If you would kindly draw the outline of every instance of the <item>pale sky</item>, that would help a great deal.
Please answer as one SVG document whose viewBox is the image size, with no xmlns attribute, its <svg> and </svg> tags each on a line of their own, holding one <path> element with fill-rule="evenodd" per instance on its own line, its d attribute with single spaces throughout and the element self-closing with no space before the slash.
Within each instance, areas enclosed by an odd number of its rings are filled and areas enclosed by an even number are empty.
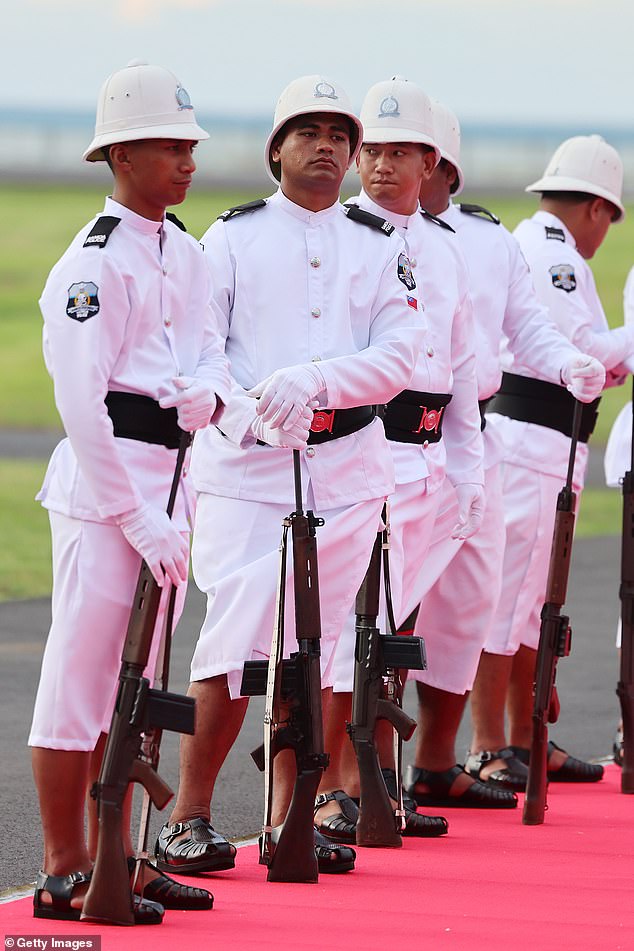
<svg viewBox="0 0 634 951">
<path fill-rule="evenodd" d="M 237 0 L 0 0 L 2 39 L 0 46 L 0 107 L 43 107 L 94 111 L 98 89 L 107 75 L 136 57 L 171 68 L 187 89 L 198 113 L 270 118 L 282 87 L 299 75 L 320 72 L 343 83 L 357 109 L 370 85 L 396 74 L 419 83 L 427 92 L 450 105 L 463 121 L 497 121 L 507 123 L 634 125 L 634 2 L 628 0 Z"/>
</svg>

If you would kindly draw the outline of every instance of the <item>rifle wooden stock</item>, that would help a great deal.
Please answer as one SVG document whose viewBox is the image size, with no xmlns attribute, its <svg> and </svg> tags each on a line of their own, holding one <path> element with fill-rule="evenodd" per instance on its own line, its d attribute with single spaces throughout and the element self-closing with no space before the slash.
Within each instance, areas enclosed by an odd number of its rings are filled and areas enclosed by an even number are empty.
<svg viewBox="0 0 634 951">
<path fill-rule="evenodd" d="M 133 900 L 127 859 L 123 847 L 123 806 L 129 783 L 136 781 L 141 782 L 157 808 L 163 808 L 172 797 L 172 790 L 148 764 L 139 759 L 143 734 L 155 727 L 189 733 L 194 733 L 194 699 L 151 689 L 143 673 L 148 661 L 162 593 L 146 562 L 142 561 L 123 649 L 116 702 L 104 752 L 99 778 L 90 794 L 97 800 L 98 822 L 98 845 L 91 881 L 84 902 L 80 920 L 121 925 L 134 925 Z M 186 451 L 191 440 L 190 433 L 184 433 L 179 447 L 167 510 L 171 517 Z"/>
<path fill-rule="evenodd" d="M 581 404 L 577 401 L 575 405 L 566 482 L 558 496 L 546 592 L 546 600 L 541 612 L 540 634 L 536 662 L 532 732 L 528 776 L 522 820 L 527 825 L 543 824 L 546 807 L 547 792 L 548 722 L 555 722 L 558 714 L 558 703 L 553 703 L 558 658 L 570 654 L 571 630 L 568 617 L 560 613 L 566 598 L 575 521 L 574 511 L 576 496 L 572 488 L 572 482 L 581 415 Z"/>
<path fill-rule="evenodd" d="M 623 506 L 621 560 L 621 581 L 619 593 L 621 604 L 621 620 L 622 624 L 619 680 L 616 691 L 620 702 L 623 731 L 623 757 L 621 775 L 621 793 L 634 794 L 634 378 L 633 376 L 632 419 L 632 430 L 633 434 L 631 450 L 630 470 L 625 473 L 622 486 Z"/>
<path fill-rule="evenodd" d="M 384 678 L 392 667 L 421 668 L 425 666 L 421 642 L 419 638 L 382 635 L 376 624 L 379 611 L 381 575 L 382 533 L 377 533 L 367 572 L 358 594 L 356 604 L 356 634 L 354 678 L 351 721 L 347 729 L 355 750 L 359 770 L 360 788 L 360 804 L 356 832 L 357 846 L 401 848 L 402 841 L 394 811 L 381 770 L 375 743 L 376 722 L 380 719 L 387 720 L 401 739 L 410 739 L 417 723 L 404 713 L 398 703 L 384 697 Z"/>
</svg>

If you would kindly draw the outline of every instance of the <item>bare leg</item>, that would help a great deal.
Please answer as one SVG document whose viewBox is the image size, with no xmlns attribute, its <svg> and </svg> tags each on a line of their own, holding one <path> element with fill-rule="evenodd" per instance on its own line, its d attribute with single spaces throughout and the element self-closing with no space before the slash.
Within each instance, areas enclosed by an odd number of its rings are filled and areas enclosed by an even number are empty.
<svg viewBox="0 0 634 951">
<path fill-rule="evenodd" d="M 240 731 L 248 706 L 248 698 L 230 699 L 226 675 L 191 683 L 187 694 L 196 699 L 196 732 L 193 736 L 185 735 L 181 738 L 180 751 L 180 781 L 177 799 L 169 823 L 200 817 L 209 820 L 211 800 L 217 776 Z"/>
<path fill-rule="evenodd" d="M 537 651 L 522 645 L 513 659 L 512 671 L 508 689 L 507 702 L 509 716 L 510 744 L 524 748 L 530 748 L 532 740 L 532 718 L 534 702 L 533 689 Z M 568 757 L 568 753 L 562 750 L 550 750 L 548 758 L 548 768 L 556 770 L 564 764 Z"/>
<path fill-rule="evenodd" d="M 88 852 L 93 863 L 96 855 L 98 840 L 98 819 L 96 802 L 89 793 L 99 777 L 108 734 L 101 734 L 94 751 L 90 756 L 86 802 L 88 841 Z M 122 819 L 122 834 L 125 853 L 128 856 L 134 855 L 136 850 L 132 843 L 130 829 L 133 789 L 131 784 L 123 802 Z"/>
<path fill-rule="evenodd" d="M 482 651 L 478 671 L 471 696 L 471 705 L 473 728 L 473 737 L 471 747 L 472 753 L 488 750 L 498 750 L 507 746 L 505 731 L 505 708 L 507 693 L 513 662 L 513 656 L 499 655 Z M 481 777 L 485 781 L 495 770 L 507 768 L 503 760 L 492 760 L 483 767 Z"/>
<path fill-rule="evenodd" d="M 415 766 L 435 772 L 443 772 L 453 767 L 456 763 L 455 741 L 469 694 L 454 694 L 417 682 L 418 706 L 418 724 L 416 740 Z M 457 777 L 452 788 L 454 795 L 459 795 L 476 781 L 464 773 Z M 429 792 L 425 784 L 417 784 L 415 788 L 418 793 Z"/>
<path fill-rule="evenodd" d="M 345 746 L 350 746 L 346 731 L 346 723 L 350 721 L 352 693 L 333 693 L 331 687 L 322 692 L 324 716 L 324 746 L 330 757 L 329 766 L 324 772 L 319 787 L 319 793 L 327 793 L 344 788 L 349 795 L 356 794 L 345 785 L 346 779 L 343 762 Z M 340 812 L 341 808 L 337 801 L 327 803 L 316 812 L 316 821 L 320 821 L 329 816 Z"/>
</svg>

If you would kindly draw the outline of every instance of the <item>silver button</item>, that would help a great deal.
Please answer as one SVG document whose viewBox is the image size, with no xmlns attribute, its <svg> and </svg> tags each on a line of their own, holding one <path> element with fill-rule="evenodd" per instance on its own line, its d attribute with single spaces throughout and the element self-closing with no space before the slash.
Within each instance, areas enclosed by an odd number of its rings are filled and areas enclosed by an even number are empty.
<svg viewBox="0 0 634 951">
<path fill-rule="evenodd" d="M 321 361 L 321 357 L 319 356 L 313 356 L 312 361 L 313 362 L 319 362 Z"/>
<path fill-rule="evenodd" d="M 311 446 L 309 446 L 306 450 L 306 456 L 310 458 L 314 457 L 315 453 L 315 449 Z"/>
<path fill-rule="evenodd" d="M 169 328 L 170 326 L 171 328 L 171 319 L 168 317 L 164 319 L 164 326 Z"/>
<path fill-rule="evenodd" d="M 426 350 L 427 354 L 429 357 L 433 357 L 435 352 L 433 346 L 429 345 Z"/>
<path fill-rule="evenodd" d="M 316 318 L 317 318 L 321 316 L 321 312 L 320 308 L 316 307 L 311 310 L 311 312 L 312 316 Z"/>
<path fill-rule="evenodd" d="M 167 275 L 168 271 L 168 269 L 166 265 L 163 265 L 162 270 L 163 274 L 166 275 Z"/>
<path fill-rule="evenodd" d="M 427 440 L 426 439 L 423 443 L 423 448 L 426 449 L 427 449 L 429 445 L 429 441 Z"/>
<path fill-rule="evenodd" d="M 416 267 L 417 263 L 417 261 L 415 258 L 411 258 L 410 261 L 410 263 L 412 267 Z"/>
<path fill-rule="evenodd" d="M 187 468 L 184 467 L 182 471 L 182 477 L 185 478 L 187 477 L 188 472 Z"/>
<path fill-rule="evenodd" d="M 320 267 L 321 263 L 321 262 L 320 258 L 315 256 L 315 257 L 311 258 L 310 263 L 311 267 L 316 268 Z"/>
</svg>

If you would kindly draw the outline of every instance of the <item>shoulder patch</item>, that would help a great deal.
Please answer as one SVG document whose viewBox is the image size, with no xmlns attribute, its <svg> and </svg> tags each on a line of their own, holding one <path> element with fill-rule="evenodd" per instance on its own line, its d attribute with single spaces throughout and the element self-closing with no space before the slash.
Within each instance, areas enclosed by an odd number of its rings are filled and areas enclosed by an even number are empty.
<svg viewBox="0 0 634 951">
<path fill-rule="evenodd" d="M 99 312 L 100 307 L 98 297 L 98 286 L 92 281 L 73 283 L 68 290 L 68 299 L 66 309 L 67 315 L 72 319 L 82 323 L 94 316 Z"/>
<path fill-rule="evenodd" d="M 470 215 L 478 215 L 487 219 L 498 226 L 501 222 L 500 219 L 492 212 L 482 206 L 476 204 L 462 203 L 459 206 L 461 212 Z"/>
<path fill-rule="evenodd" d="M 565 234 L 563 230 L 557 227 L 545 226 L 546 237 L 547 239 L 558 240 L 565 243 Z"/>
<path fill-rule="evenodd" d="M 183 222 L 172 212 L 166 212 L 165 217 L 175 225 L 181 230 L 186 233 L 187 229 Z"/>
<path fill-rule="evenodd" d="M 431 221 L 442 228 L 448 230 L 452 233 L 455 233 L 455 229 L 445 221 L 434 215 L 423 208 L 422 207 L 420 212 L 423 217 Z"/>
<path fill-rule="evenodd" d="M 395 228 L 390 222 L 378 216 L 366 211 L 351 203 L 343 204 L 344 212 L 348 218 L 358 223 L 374 228 L 388 237 L 394 232 Z"/>
<path fill-rule="evenodd" d="M 568 294 L 576 289 L 576 279 L 573 266 L 566 264 L 561 264 L 549 268 L 552 282 L 555 287 L 563 290 Z"/>
<path fill-rule="evenodd" d="M 218 220 L 228 221 L 232 218 L 247 212 L 255 211 L 267 205 L 266 199 L 257 199 L 231 208 L 218 215 Z"/>
<path fill-rule="evenodd" d="M 397 263 L 397 277 L 406 287 L 410 291 L 415 289 L 417 285 L 415 281 L 411 264 L 407 254 L 400 252 Z"/>
<path fill-rule="evenodd" d="M 93 246 L 101 248 L 105 247 L 108 241 L 110 236 L 119 223 L 121 219 L 113 216 L 101 216 L 95 223 L 92 229 L 86 238 L 83 247 L 91 247 Z"/>
</svg>

